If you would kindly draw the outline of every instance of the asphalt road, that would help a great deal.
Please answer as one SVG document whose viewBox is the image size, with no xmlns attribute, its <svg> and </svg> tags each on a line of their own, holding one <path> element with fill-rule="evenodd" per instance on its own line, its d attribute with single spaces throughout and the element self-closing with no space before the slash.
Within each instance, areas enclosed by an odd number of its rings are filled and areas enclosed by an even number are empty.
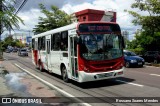
<svg viewBox="0 0 160 106">
<path fill-rule="evenodd" d="M 60 76 L 54 74 L 50 74 L 46 72 L 41 72 L 35 68 L 35 67 L 31 61 L 31 55 L 28 56 L 30 57 L 20 57 L 15 53 L 4 53 L 4 58 L 5 56 L 6 61 L 11 61 L 14 65 L 15 63 L 39 77 L 61 89 L 75 96 L 76 97 L 160 97 L 160 68 L 158 68 L 150 66 L 145 66 L 142 68 L 125 68 L 125 73 L 124 77 L 119 78 L 93 82 L 89 82 L 81 84 L 80 84 L 76 82 L 72 81 L 68 83 L 63 82 Z M 92 101 L 94 102 L 94 99 L 98 99 L 101 103 L 100 105 L 107 105 L 122 106 L 126 105 L 133 106 L 137 105 L 138 106 L 147 106 L 145 105 L 152 106 L 159 106 L 160 104 L 160 103 L 122 103 L 124 104 L 118 103 L 103 103 L 109 100 L 109 98 L 91 98 L 93 99 Z M 95 103 L 91 103 L 89 104 L 94 105 L 96 106 L 100 104 Z"/>
</svg>

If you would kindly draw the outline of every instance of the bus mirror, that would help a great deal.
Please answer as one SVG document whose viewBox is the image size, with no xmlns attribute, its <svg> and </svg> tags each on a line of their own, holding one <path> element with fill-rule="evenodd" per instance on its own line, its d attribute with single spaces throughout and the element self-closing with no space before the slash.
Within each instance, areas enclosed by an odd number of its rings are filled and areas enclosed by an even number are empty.
<svg viewBox="0 0 160 106">
<path fill-rule="evenodd" d="M 123 35 L 122 38 L 122 47 L 125 48 L 125 43 Z"/>
</svg>

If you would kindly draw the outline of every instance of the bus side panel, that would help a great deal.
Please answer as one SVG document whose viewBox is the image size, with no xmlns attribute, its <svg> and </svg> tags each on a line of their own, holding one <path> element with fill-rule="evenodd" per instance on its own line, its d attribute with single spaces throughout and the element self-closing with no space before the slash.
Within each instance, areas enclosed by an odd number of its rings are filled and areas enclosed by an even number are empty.
<svg viewBox="0 0 160 106">
<path fill-rule="evenodd" d="M 41 51 L 40 50 L 39 55 L 40 53 L 39 58 L 41 62 L 41 66 L 42 64 L 43 69 L 48 70 L 47 67 L 46 55 L 46 51 Z"/>
<path fill-rule="evenodd" d="M 51 60 L 50 64 L 52 68 L 52 72 L 57 74 L 60 75 L 61 75 L 60 64 L 61 64 L 60 55 L 60 51 L 52 51 L 50 52 L 51 54 Z"/>
<path fill-rule="evenodd" d="M 62 59 L 61 64 L 65 64 L 64 65 L 67 70 L 68 78 L 71 79 L 71 71 L 69 65 L 69 56 L 68 58 L 69 54 L 68 56 L 68 51 L 64 51 L 63 53 L 62 51 Z"/>
<path fill-rule="evenodd" d="M 33 56 L 35 65 L 38 65 L 38 50 L 33 50 Z"/>
</svg>

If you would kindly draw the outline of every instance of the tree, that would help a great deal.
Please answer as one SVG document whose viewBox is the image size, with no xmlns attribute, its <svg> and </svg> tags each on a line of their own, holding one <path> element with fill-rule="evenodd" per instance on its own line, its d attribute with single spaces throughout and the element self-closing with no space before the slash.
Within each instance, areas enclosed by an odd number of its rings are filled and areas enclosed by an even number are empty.
<svg viewBox="0 0 160 106">
<path fill-rule="evenodd" d="M 20 48 L 25 47 L 25 43 L 24 45 L 20 40 L 15 40 L 11 37 L 13 36 L 9 36 L 5 38 L 3 42 L 0 43 L 2 43 L 2 47 L 3 49 L 7 49 L 8 46 L 16 47 Z"/>
<path fill-rule="evenodd" d="M 9 29 L 13 30 L 13 27 L 19 28 L 19 24 L 18 24 L 19 22 L 23 23 L 22 19 L 15 14 L 14 13 L 15 10 L 13 5 L 11 5 L 15 2 L 12 0 L 0 0 L 0 58 L 2 58 L 2 54 L 1 47 L 2 49 L 1 38 L 1 34 L 3 33 L 4 29 Z"/>
<path fill-rule="evenodd" d="M 53 11 L 50 11 L 46 10 L 46 9 L 43 4 L 41 4 L 39 5 L 42 13 L 47 17 L 43 18 L 45 17 L 39 17 L 39 19 L 38 26 L 37 24 L 33 30 L 34 33 L 40 33 L 53 29 L 63 26 L 67 25 L 71 23 L 71 19 L 69 15 L 63 11 L 59 9 L 59 8 L 55 6 L 51 6 L 51 10 Z"/>
<path fill-rule="evenodd" d="M 14 15 L 15 10 L 13 5 L 11 4 L 15 1 L 11 0 L 1 0 L 0 5 L 0 23 L 1 21 L 0 26 L 1 24 L 0 31 L 0 35 L 3 33 L 4 29 L 9 29 L 13 30 L 13 27 L 15 27 L 19 29 L 20 28 L 18 22 L 19 24 L 19 22 L 24 24 L 22 19 L 15 14 Z M 13 1 L 12 2 L 12 3 L 9 2 Z"/>
<path fill-rule="evenodd" d="M 140 10 L 141 11 L 148 13 L 148 15 L 142 15 L 137 12 L 124 10 L 126 11 L 134 17 L 134 20 L 131 21 L 136 25 L 140 25 L 142 26 L 142 30 L 141 33 L 140 33 L 135 36 L 136 40 L 141 47 L 145 49 L 143 50 L 160 50 L 160 42 L 159 44 L 160 40 L 160 1 L 158 0 L 138 0 L 130 6 L 133 8 L 136 8 Z"/>
</svg>

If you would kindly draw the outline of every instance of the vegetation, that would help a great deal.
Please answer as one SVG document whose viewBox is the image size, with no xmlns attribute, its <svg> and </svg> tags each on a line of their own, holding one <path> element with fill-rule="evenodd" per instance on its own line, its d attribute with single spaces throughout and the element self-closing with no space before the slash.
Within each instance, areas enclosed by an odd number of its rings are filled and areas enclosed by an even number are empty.
<svg viewBox="0 0 160 106">
<path fill-rule="evenodd" d="M 132 22 L 136 25 L 141 25 L 142 27 L 142 31 L 141 29 L 140 33 L 136 33 L 135 39 L 136 37 L 136 39 L 130 42 L 128 42 L 128 49 L 132 49 L 137 50 L 141 53 L 145 52 L 143 51 L 156 50 L 160 50 L 160 1 L 158 0 L 138 0 L 130 6 L 133 8 L 136 8 L 145 13 L 144 15 L 138 14 L 138 12 L 124 10 L 126 11 L 134 17 L 134 20 Z M 147 15 L 145 14 L 148 13 Z"/>
<path fill-rule="evenodd" d="M 15 10 L 13 4 L 14 4 L 14 0 L 0 0 L 0 60 L 2 57 L 2 45 L 6 44 L 3 42 L 1 42 L 1 36 L 5 29 L 8 29 L 13 30 L 13 27 L 19 28 L 19 24 L 18 24 L 19 22 L 23 23 L 22 19 L 15 14 L 14 15 Z"/>
<path fill-rule="evenodd" d="M 25 43 L 24 45 L 20 40 L 15 40 L 11 37 L 13 36 L 8 36 L 10 37 L 6 37 L 4 40 L 4 41 L 1 42 L 2 48 L 3 51 L 7 49 L 8 46 L 16 47 L 20 48 L 25 47 Z"/>
<path fill-rule="evenodd" d="M 0 5 L 0 24 L 2 27 L 0 30 L 0 35 L 3 33 L 4 29 L 9 29 L 13 30 L 13 27 L 15 27 L 19 29 L 19 24 L 17 23 L 21 22 L 19 23 L 23 23 L 23 20 L 15 14 L 14 15 L 15 10 L 14 6 L 12 4 L 14 4 L 14 0 L 5 0 L 1 0 Z M 10 2 L 12 1 L 12 3 Z"/>
<path fill-rule="evenodd" d="M 63 26 L 67 25 L 71 23 L 70 19 L 71 21 L 71 19 L 69 15 L 63 11 L 61 11 L 58 7 L 54 6 L 51 6 L 51 10 L 53 11 L 46 10 L 46 9 L 43 4 L 41 4 L 39 5 L 42 13 L 46 16 L 45 18 L 41 17 L 39 17 L 39 19 L 38 26 L 37 24 L 33 30 L 33 32 L 37 34 L 38 33 L 40 33 L 53 29 Z"/>
</svg>

